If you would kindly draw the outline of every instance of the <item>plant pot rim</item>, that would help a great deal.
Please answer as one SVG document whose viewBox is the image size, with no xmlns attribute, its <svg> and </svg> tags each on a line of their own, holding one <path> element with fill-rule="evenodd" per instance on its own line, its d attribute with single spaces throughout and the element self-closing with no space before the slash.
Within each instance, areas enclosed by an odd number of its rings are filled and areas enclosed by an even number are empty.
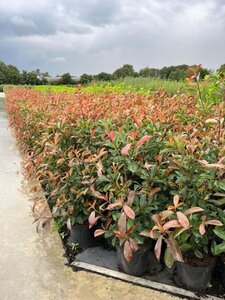
<svg viewBox="0 0 225 300">
<path fill-rule="evenodd" d="M 176 261 L 176 263 L 184 266 L 188 266 L 192 268 L 198 269 L 199 267 L 199 269 L 202 268 L 208 268 L 215 265 L 216 263 L 216 258 L 214 257 L 212 257 L 211 263 L 209 265 L 203 266 L 194 266 L 186 262 Z"/>
</svg>

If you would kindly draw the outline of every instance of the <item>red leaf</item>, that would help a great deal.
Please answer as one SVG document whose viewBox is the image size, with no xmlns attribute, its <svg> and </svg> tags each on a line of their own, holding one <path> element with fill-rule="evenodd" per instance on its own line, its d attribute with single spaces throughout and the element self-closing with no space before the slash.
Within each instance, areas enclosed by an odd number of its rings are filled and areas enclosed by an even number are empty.
<svg viewBox="0 0 225 300">
<path fill-rule="evenodd" d="M 130 262 L 132 260 L 133 256 L 133 254 L 129 241 L 125 241 L 124 246 L 124 256 L 127 262 Z"/>
<path fill-rule="evenodd" d="M 116 201 L 114 202 L 116 203 L 109 204 L 107 207 L 108 210 L 110 210 L 116 207 L 117 206 L 122 206 L 124 201 L 123 197 L 122 197 Z"/>
<path fill-rule="evenodd" d="M 147 162 L 145 162 L 144 166 L 149 172 L 149 170 L 152 165 Z"/>
<path fill-rule="evenodd" d="M 118 231 L 116 231 L 114 232 L 116 237 L 121 238 L 126 238 L 126 234 L 122 233 Z"/>
<path fill-rule="evenodd" d="M 131 190 L 132 191 L 129 191 L 127 204 L 128 206 L 132 206 L 133 202 L 135 198 L 135 191 Z"/>
<path fill-rule="evenodd" d="M 218 220 L 209 220 L 203 223 L 206 225 L 210 225 L 219 226 L 223 226 L 223 223 Z"/>
<path fill-rule="evenodd" d="M 202 222 L 202 224 L 200 224 L 199 229 L 200 234 L 203 235 L 204 235 L 205 231 L 206 233 L 205 226 Z"/>
<path fill-rule="evenodd" d="M 129 137 L 134 140 L 138 134 L 140 132 L 138 130 L 134 132 L 130 132 L 128 135 L 128 137 Z"/>
<path fill-rule="evenodd" d="M 125 204 L 123 207 L 125 213 L 130 219 L 134 220 L 135 218 L 135 213 L 130 207 Z"/>
<path fill-rule="evenodd" d="M 175 195 L 173 198 L 173 201 L 175 208 L 177 207 L 179 202 L 180 196 L 179 195 Z"/>
<path fill-rule="evenodd" d="M 161 226 L 161 222 L 160 215 L 158 214 L 153 214 L 155 215 L 151 215 L 153 216 L 151 217 L 154 223 L 158 225 L 159 226 Z"/>
<path fill-rule="evenodd" d="M 111 132 L 107 132 L 107 136 L 112 140 L 115 138 L 116 134 L 114 131 L 109 131 Z"/>
<path fill-rule="evenodd" d="M 107 197 L 103 195 L 99 192 L 94 189 L 93 184 L 90 188 L 90 190 L 93 196 L 99 199 L 103 200 L 107 200 Z"/>
<path fill-rule="evenodd" d="M 171 253 L 175 260 L 180 261 L 178 262 L 183 262 L 183 259 L 181 251 L 179 246 L 177 242 L 177 241 L 172 238 L 169 238 L 168 241 L 168 245 Z"/>
<path fill-rule="evenodd" d="M 126 222 L 127 224 L 127 217 L 125 213 L 123 212 L 120 216 L 119 220 L 118 221 L 118 227 L 120 232 L 124 234 L 126 233 L 126 229 L 127 225 Z"/>
<path fill-rule="evenodd" d="M 150 193 L 147 194 L 150 196 L 152 196 L 157 193 L 160 189 L 159 187 L 155 187 Z"/>
<path fill-rule="evenodd" d="M 199 207 L 191 207 L 191 208 L 185 211 L 184 213 L 185 215 L 189 215 L 197 212 L 201 212 L 205 210 Z"/>
<path fill-rule="evenodd" d="M 188 218 L 185 216 L 186 215 L 181 212 L 179 210 L 177 213 L 177 217 L 180 224 L 186 229 L 188 229 L 190 226 Z"/>
<path fill-rule="evenodd" d="M 67 223 L 67 227 L 70 231 L 71 230 L 71 226 L 72 227 L 70 218 L 68 218 Z"/>
<path fill-rule="evenodd" d="M 165 210 L 159 213 L 159 215 L 161 220 L 164 220 L 173 214 L 175 213 L 170 210 Z"/>
<path fill-rule="evenodd" d="M 102 229 L 97 229 L 96 231 L 95 229 L 94 236 L 95 237 L 97 237 L 105 233 L 106 231 Z"/>
<path fill-rule="evenodd" d="M 127 155 L 129 150 L 130 150 L 131 146 L 131 144 L 127 144 L 127 145 L 123 147 L 121 151 L 121 155 L 123 156 Z"/>
<path fill-rule="evenodd" d="M 155 245 L 154 251 L 157 259 L 158 261 L 160 260 L 161 252 L 162 244 L 163 236 L 161 235 L 158 239 Z"/>
<path fill-rule="evenodd" d="M 181 224 L 176 220 L 173 220 L 169 221 L 163 225 L 163 229 L 166 230 L 170 229 L 171 228 L 181 227 Z"/>
<path fill-rule="evenodd" d="M 147 135 L 143 136 L 137 143 L 138 146 L 141 146 L 145 143 L 150 140 L 151 136 Z"/>
<path fill-rule="evenodd" d="M 137 124 L 135 125 L 140 125 L 140 122 L 138 117 L 136 116 L 132 116 L 133 121 Z"/>
<path fill-rule="evenodd" d="M 136 252 L 139 248 L 139 247 L 135 239 L 133 238 L 129 238 L 129 241 L 132 252 Z"/>
<path fill-rule="evenodd" d="M 96 224 L 97 220 L 101 217 L 100 216 L 96 217 L 95 215 L 95 211 L 92 211 L 90 215 L 89 216 L 89 220 L 88 218 L 89 224 L 89 229 L 93 227 L 92 226 Z"/>
<path fill-rule="evenodd" d="M 129 235 L 136 229 L 136 225 L 131 226 L 127 231 L 126 234 Z"/>
</svg>

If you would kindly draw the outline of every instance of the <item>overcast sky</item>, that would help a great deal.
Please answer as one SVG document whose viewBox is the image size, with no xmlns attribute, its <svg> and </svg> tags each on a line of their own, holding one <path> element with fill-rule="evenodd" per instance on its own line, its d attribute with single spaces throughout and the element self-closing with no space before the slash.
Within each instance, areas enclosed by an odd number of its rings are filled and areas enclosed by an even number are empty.
<svg viewBox="0 0 225 300">
<path fill-rule="evenodd" d="M 35 1 L 29 0 L 0 0 L 0 59 L 6 63 L 15 65 L 20 69 L 32 70 L 39 68 L 43 71 L 47 71 L 53 75 L 69 72 L 74 75 L 79 75 L 83 73 L 94 74 L 102 71 L 111 72 L 126 63 L 132 64 L 136 70 L 146 66 L 159 68 L 165 66 L 184 64 L 203 64 L 203 66 L 216 69 L 225 62 L 225 0 L 39 0 Z"/>
</svg>

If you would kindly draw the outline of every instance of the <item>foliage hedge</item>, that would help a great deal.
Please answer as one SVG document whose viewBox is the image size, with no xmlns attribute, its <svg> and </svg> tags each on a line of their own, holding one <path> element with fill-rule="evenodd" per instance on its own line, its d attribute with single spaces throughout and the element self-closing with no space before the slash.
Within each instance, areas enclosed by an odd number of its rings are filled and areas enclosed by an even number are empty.
<svg viewBox="0 0 225 300">
<path fill-rule="evenodd" d="M 196 228 L 203 226 L 207 227 L 207 234 L 203 234 L 194 228 L 190 229 L 194 235 L 186 244 L 192 244 L 196 255 L 200 257 L 211 248 L 213 242 L 215 248 L 221 241 L 215 237 L 212 226 L 203 220 L 219 220 L 225 225 L 225 142 L 224 119 L 225 114 L 223 82 L 218 78 L 208 83 L 202 94 L 185 94 L 170 96 L 162 91 L 155 92 L 148 96 L 132 93 L 121 94 L 115 93 L 96 94 L 84 93 L 78 89 L 75 93 L 43 93 L 38 91 L 19 88 L 7 90 L 7 97 L 9 117 L 17 138 L 29 157 L 25 169 L 35 169 L 36 175 L 45 188 L 52 213 L 59 225 L 84 223 L 89 219 L 90 227 L 100 219 L 102 224 L 95 235 L 104 234 L 106 238 L 113 235 L 114 243 L 118 237 L 122 244 L 128 237 L 134 239 L 137 244 L 144 244 L 145 237 L 141 232 L 154 226 L 152 216 L 168 209 L 177 194 L 183 205 L 177 209 L 184 212 L 192 207 L 200 207 L 204 211 L 195 222 Z M 126 216 L 126 230 L 121 234 L 121 214 Z"/>
</svg>

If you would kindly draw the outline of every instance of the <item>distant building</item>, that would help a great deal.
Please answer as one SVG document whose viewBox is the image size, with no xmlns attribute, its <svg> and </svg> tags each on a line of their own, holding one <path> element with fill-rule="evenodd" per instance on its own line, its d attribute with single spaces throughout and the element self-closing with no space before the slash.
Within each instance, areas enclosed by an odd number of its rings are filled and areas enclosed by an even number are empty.
<svg viewBox="0 0 225 300">
<path fill-rule="evenodd" d="M 47 72 L 43 73 L 40 72 L 40 69 L 37 69 L 35 72 L 38 79 L 41 80 L 45 79 L 46 80 L 50 83 L 57 81 L 60 79 L 61 79 L 62 76 L 59 75 L 55 76 L 50 76 Z M 78 76 L 71 76 L 72 78 L 72 80 L 77 81 L 81 80 L 80 79 L 80 77 Z"/>
</svg>

